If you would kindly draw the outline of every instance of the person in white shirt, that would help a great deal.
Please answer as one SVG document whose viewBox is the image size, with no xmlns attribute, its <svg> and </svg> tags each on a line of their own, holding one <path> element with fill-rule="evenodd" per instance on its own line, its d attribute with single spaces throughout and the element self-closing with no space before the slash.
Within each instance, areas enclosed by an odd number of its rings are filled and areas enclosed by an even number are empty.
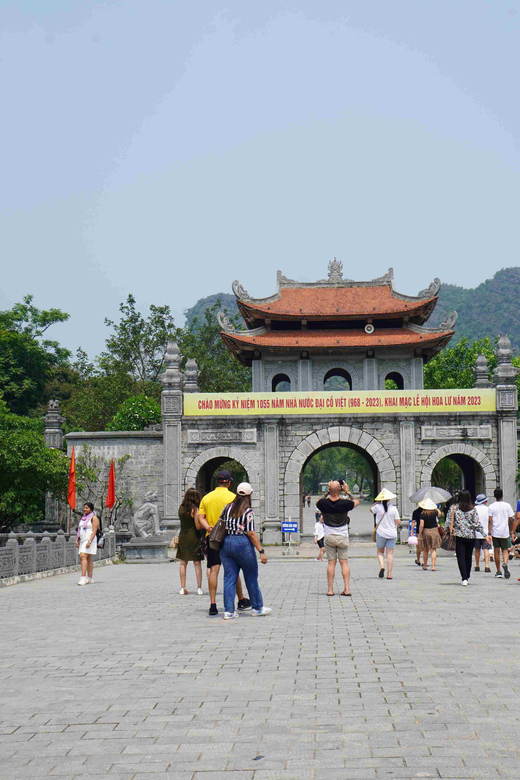
<svg viewBox="0 0 520 780">
<path fill-rule="evenodd" d="M 323 561 L 325 549 L 324 548 L 324 538 L 323 517 L 320 512 L 315 514 L 320 518 L 316 520 L 314 532 L 314 543 L 318 545 L 319 550 L 318 555 L 315 560 L 318 561 Z"/>
<path fill-rule="evenodd" d="M 509 503 L 503 501 L 503 492 L 501 488 L 496 488 L 494 491 L 495 502 L 489 506 L 488 510 L 489 516 L 489 533 L 492 537 L 495 565 L 497 570 L 495 576 L 497 578 L 502 578 L 502 574 L 500 568 L 500 551 L 502 551 L 504 578 L 509 579 L 511 575 L 508 568 L 509 555 L 508 550 L 509 546 L 510 528 L 514 518 L 514 512 Z"/>
<path fill-rule="evenodd" d="M 394 494 L 384 488 L 375 499 L 376 503 L 371 507 L 371 511 L 375 516 L 376 525 L 375 532 L 376 538 L 377 556 L 380 567 L 379 578 L 383 578 L 385 574 L 384 555 L 386 548 L 387 570 L 387 579 L 392 579 L 393 559 L 394 550 L 397 538 L 397 528 L 401 523 L 399 514 L 397 508 L 389 504 L 389 500 L 397 498 Z"/>
<path fill-rule="evenodd" d="M 491 544 L 488 543 L 483 535 L 476 531 L 475 546 L 474 545 L 475 558 L 475 564 L 474 571 L 480 572 L 480 559 L 481 549 L 483 552 L 486 573 L 490 573 L 490 556 Z M 476 496 L 474 507 L 484 530 L 488 529 L 489 510 L 487 503 L 487 497 L 483 493 Z"/>
</svg>

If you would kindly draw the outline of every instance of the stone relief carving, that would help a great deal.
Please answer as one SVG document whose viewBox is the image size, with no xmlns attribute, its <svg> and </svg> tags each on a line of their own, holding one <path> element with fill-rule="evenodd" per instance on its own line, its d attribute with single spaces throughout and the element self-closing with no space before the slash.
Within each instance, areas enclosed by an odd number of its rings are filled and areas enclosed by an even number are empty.
<svg viewBox="0 0 520 780">
<path fill-rule="evenodd" d="M 491 425 L 484 424 L 482 425 L 458 426 L 427 425 L 421 427 L 421 440 L 459 440 L 461 439 L 492 440 L 492 430 Z"/>
<path fill-rule="evenodd" d="M 497 411 L 515 411 L 518 407 L 518 392 L 516 386 L 507 386 L 507 388 L 497 388 Z"/>
<path fill-rule="evenodd" d="M 163 407 L 163 411 L 168 413 L 177 414 L 182 414 L 182 396 L 162 396 Z"/>
<path fill-rule="evenodd" d="M 188 444 L 205 444 L 222 442 L 245 443 L 257 443 L 257 428 L 252 429 L 229 429 L 225 430 L 219 429 L 212 429 L 188 430 Z"/>
<path fill-rule="evenodd" d="M 163 536 L 165 532 L 160 529 L 159 516 L 159 512 L 156 503 L 158 499 L 157 493 L 153 491 L 148 491 L 144 497 L 144 502 L 140 508 L 136 511 L 133 517 L 133 528 L 134 536 L 140 538 L 145 538 L 151 536 Z"/>
<path fill-rule="evenodd" d="M 343 262 L 339 261 L 334 257 L 334 259 L 328 263 L 328 280 L 333 283 L 338 283 L 343 281 Z"/>
</svg>

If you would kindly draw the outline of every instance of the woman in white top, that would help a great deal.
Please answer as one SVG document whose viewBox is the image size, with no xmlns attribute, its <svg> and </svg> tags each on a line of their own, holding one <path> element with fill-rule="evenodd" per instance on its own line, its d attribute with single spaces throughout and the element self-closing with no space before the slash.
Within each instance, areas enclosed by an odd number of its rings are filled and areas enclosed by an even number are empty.
<svg viewBox="0 0 520 780">
<path fill-rule="evenodd" d="M 314 532 L 314 543 L 318 545 L 319 550 L 318 557 L 314 560 L 319 561 L 324 561 L 324 537 L 323 518 L 322 514 L 317 512 L 316 515 L 320 518 L 316 520 Z"/>
<path fill-rule="evenodd" d="M 87 501 L 84 505 L 84 514 L 78 525 L 76 542 L 76 546 L 79 550 L 79 554 L 81 567 L 81 576 L 78 582 L 80 586 L 93 583 L 93 557 L 97 552 L 97 532 L 100 526 L 98 517 L 94 513 L 94 505 Z"/>
<path fill-rule="evenodd" d="M 392 579 L 393 557 L 394 550 L 397 538 L 397 528 L 401 522 L 397 508 L 389 504 L 389 500 L 397 498 L 394 494 L 384 488 L 375 499 L 376 503 L 370 509 L 375 516 L 376 528 L 376 538 L 377 556 L 380 567 L 379 578 L 383 578 L 385 574 L 384 555 L 386 548 L 387 570 L 387 579 Z"/>
</svg>

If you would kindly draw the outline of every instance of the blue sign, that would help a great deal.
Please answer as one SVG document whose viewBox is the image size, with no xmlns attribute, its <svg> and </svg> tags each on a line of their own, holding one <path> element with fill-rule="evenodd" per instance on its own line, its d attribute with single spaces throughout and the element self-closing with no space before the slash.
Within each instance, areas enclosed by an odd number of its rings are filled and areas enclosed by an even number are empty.
<svg viewBox="0 0 520 780">
<path fill-rule="evenodd" d="M 291 522 L 282 522 L 281 529 L 282 533 L 298 533 L 299 530 L 298 525 L 298 521 L 295 521 Z"/>
</svg>

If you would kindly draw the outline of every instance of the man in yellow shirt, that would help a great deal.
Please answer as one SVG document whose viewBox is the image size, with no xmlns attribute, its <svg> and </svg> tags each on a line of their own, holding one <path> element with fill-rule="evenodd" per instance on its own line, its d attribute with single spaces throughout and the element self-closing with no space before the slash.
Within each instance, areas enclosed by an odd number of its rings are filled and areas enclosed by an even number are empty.
<svg viewBox="0 0 520 780">
<path fill-rule="evenodd" d="M 224 507 L 235 499 L 235 494 L 230 491 L 232 476 L 229 471 L 223 470 L 217 476 L 217 488 L 203 497 L 195 520 L 197 528 L 206 530 L 208 534 L 217 522 Z M 219 572 L 221 563 L 219 552 L 207 546 L 207 554 L 208 585 L 210 597 L 209 616 L 219 615 L 216 603 L 216 596 Z M 239 576 L 237 583 L 236 590 L 238 598 L 238 610 L 244 610 L 252 607 L 249 599 L 244 598 L 242 583 Z"/>
</svg>

